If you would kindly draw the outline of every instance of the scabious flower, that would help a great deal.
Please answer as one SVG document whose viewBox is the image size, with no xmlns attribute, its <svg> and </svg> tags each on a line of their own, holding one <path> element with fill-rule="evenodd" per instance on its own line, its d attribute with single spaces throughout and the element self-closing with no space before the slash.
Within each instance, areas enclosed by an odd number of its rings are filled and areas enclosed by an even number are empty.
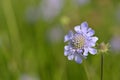
<svg viewBox="0 0 120 80">
<path fill-rule="evenodd" d="M 23 73 L 25 74 L 20 75 L 20 77 L 18 77 L 18 80 L 41 80 L 39 79 L 41 78 L 36 75 L 30 75 Z"/>
<path fill-rule="evenodd" d="M 64 0 L 42 0 L 41 4 L 40 2 L 40 7 L 41 15 L 43 16 L 41 16 L 44 20 L 49 21 L 53 20 L 56 16 L 58 16 L 62 9 L 64 4 Z"/>
<path fill-rule="evenodd" d="M 69 31 L 69 32 L 66 36 L 65 34 L 64 41 L 64 42 L 68 42 L 68 46 L 67 44 L 64 48 L 64 55 L 68 57 L 68 60 L 73 60 L 73 59 L 78 63 L 82 63 L 82 60 L 86 58 L 87 55 L 88 57 L 88 53 L 93 54 L 93 55 L 97 53 L 97 50 L 94 48 L 97 40 L 98 40 L 98 37 L 92 36 L 95 34 L 94 29 L 93 31 L 90 27 L 89 29 L 87 22 L 83 22 L 82 24 L 74 27 L 75 33 L 71 32 L 73 31 Z"/>
<path fill-rule="evenodd" d="M 114 35 L 111 40 L 110 42 L 111 48 L 111 50 L 115 53 L 119 53 L 120 51 L 120 38 L 119 33 L 118 35 Z"/>
<path fill-rule="evenodd" d="M 63 32 L 62 28 L 58 25 L 56 25 L 56 26 L 52 28 L 49 30 L 48 29 L 47 36 L 48 40 L 52 43 L 54 44 L 58 43 L 62 40 L 63 36 Z"/>
<path fill-rule="evenodd" d="M 86 4 L 90 3 L 91 0 L 72 0 L 72 2 L 74 5 L 81 6 L 88 5 Z"/>
</svg>

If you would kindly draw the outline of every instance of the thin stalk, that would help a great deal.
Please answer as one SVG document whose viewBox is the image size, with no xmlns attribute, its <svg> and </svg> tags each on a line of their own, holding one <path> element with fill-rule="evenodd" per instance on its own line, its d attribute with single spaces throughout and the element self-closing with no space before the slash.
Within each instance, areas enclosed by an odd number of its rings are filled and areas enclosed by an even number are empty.
<svg viewBox="0 0 120 80">
<path fill-rule="evenodd" d="M 103 80 L 103 63 L 104 61 L 103 54 L 101 54 L 101 80 Z"/>
<path fill-rule="evenodd" d="M 84 65 L 83 63 L 84 67 L 84 68 L 87 78 L 87 80 L 91 80 L 90 77 L 89 71 L 88 70 L 86 61 L 84 61 Z"/>
<path fill-rule="evenodd" d="M 12 53 L 15 55 L 17 55 L 17 59 L 20 55 L 18 54 L 21 54 L 22 50 L 21 46 L 23 46 L 21 44 L 19 31 L 16 19 L 13 7 L 12 2 L 12 0 L 3 0 L 1 1 L 3 10 L 5 17 L 8 30 L 9 33 L 8 34 L 10 39 L 10 43 L 12 44 L 10 44 L 12 48 L 10 49 L 12 49 Z"/>
</svg>

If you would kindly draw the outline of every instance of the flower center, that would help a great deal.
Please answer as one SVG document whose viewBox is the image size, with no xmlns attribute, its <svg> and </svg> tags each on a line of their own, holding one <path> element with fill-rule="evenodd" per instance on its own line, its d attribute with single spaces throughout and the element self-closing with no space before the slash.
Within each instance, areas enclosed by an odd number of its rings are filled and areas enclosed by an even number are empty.
<svg viewBox="0 0 120 80">
<path fill-rule="evenodd" d="M 78 48 L 82 49 L 85 43 L 85 37 L 80 34 L 78 34 L 74 36 L 72 40 L 72 44 L 74 48 Z"/>
</svg>

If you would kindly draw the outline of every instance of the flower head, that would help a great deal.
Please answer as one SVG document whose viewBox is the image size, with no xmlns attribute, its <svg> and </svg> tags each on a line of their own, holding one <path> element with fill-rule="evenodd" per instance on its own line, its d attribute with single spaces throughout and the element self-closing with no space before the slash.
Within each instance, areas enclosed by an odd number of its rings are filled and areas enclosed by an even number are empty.
<svg viewBox="0 0 120 80">
<path fill-rule="evenodd" d="M 119 34 L 115 35 L 114 35 L 111 40 L 111 42 L 110 40 L 111 50 L 115 53 L 119 53 L 120 51 L 120 38 Z"/>
<path fill-rule="evenodd" d="M 78 63 L 82 63 L 82 60 L 86 58 L 87 55 L 88 57 L 88 53 L 93 54 L 93 55 L 97 53 L 97 50 L 94 48 L 92 47 L 95 47 L 96 42 L 98 39 L 97 37 L 93 36 L 95 34 L 94 29 L 93 31 L 90 27 L 89 29 L 87 22 L 83 22 L 82 24 L 74 27 L 75 33 L 71 32 L 73 31 L 69 31 L 69 32 L 66 36 L 65 34 L 64 41 L 64 42 L 68 42 L 68 46 L 67 44 L 64 48 L 64 55 L 67 56 L 68 56 L 68 60 L 73 60 L 73 59 Z"/>
<path fill-rule="evenodd" d="M 99 44 L 98 47 L 99 52 L 105 53 L 106 52 L 109 50 L 110 44 L 108 43 L 106 44 L 103 42 Z"/>
</svg>

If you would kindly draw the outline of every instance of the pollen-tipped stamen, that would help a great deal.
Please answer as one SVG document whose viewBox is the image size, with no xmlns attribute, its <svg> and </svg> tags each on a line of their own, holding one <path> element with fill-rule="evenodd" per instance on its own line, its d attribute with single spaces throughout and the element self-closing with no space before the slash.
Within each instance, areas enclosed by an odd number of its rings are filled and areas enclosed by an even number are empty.
<svg viewBox="0 0 120 80">
<path fill-rule="evenodd" d="M 85 37 L 84 36 L 80 34 L 76 34 L 73 38 L 72 40 L 72 44 L 74 48 L 79 49 L 77 48 L 82 49 L 85 43 Z"/>
</svg>

